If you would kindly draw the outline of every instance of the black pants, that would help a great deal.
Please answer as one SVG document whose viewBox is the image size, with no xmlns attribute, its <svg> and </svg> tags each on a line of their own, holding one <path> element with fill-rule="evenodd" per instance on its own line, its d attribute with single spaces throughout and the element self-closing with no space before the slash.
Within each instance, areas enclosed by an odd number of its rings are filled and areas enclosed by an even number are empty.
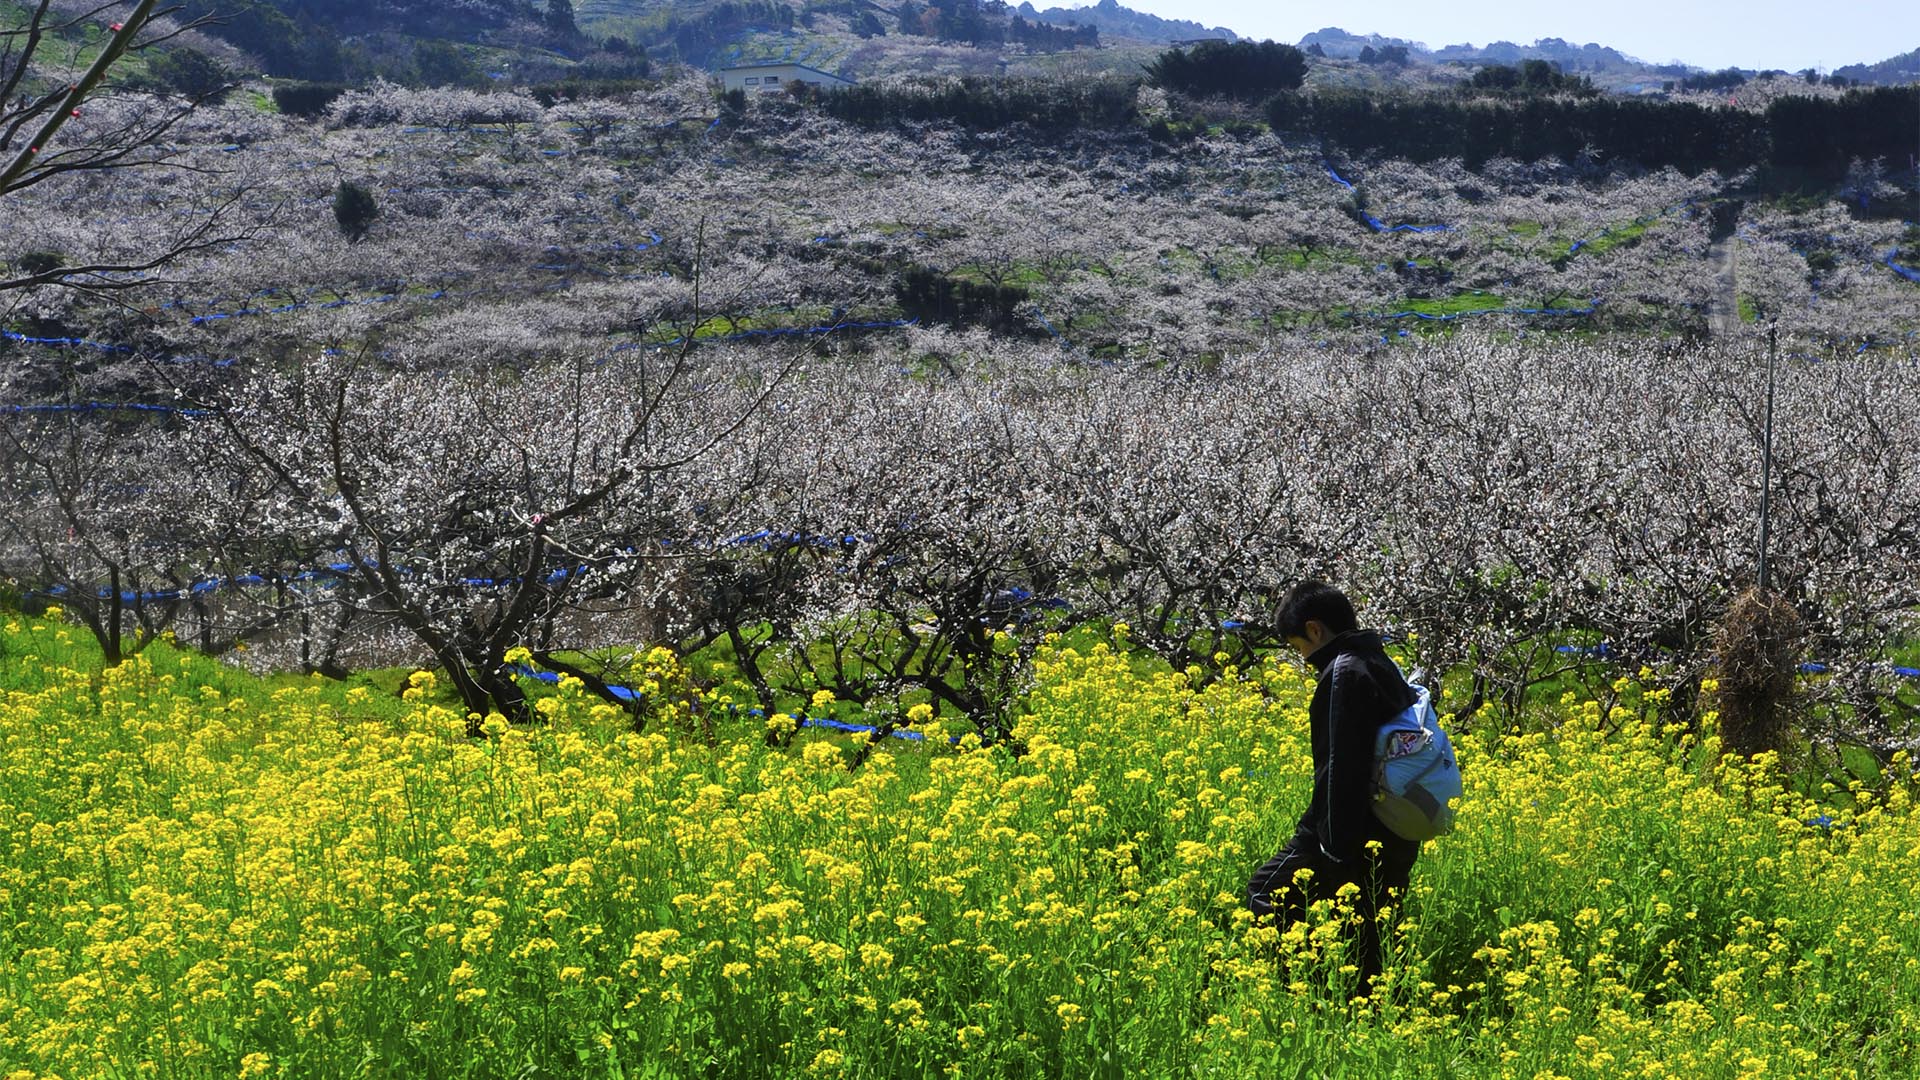
<svg viewBox="0 0 1920 1080">
<path fill-rule="evenodd" d="M 1353 902 L 1358 921 L 1349 940 L 1352 961 L 1360 969 L 1355 995 L 1366 995 L 1381 969 L 1381 928 L 1377 916 L 1382 904 L 1398 904 L 1406 892 L 1420 845 L 1403 841 L 1384 844 L 1378 855 L 1364 855 L 1360 861 L 1337 863 L 1323 854 L 1311 837 L 1297 837 L 1254 873 L 1248 884 L 1248 903 L 1257 920 L 1273 919 L 1281 928 L 1306 919 L 1309 904 L 1334 897 L 1341 886 L 1350 882 L 1360 888 Z M 1303 868 L 1312 872 L 1303 888 L 1294 882 L 1295 873 Z"/>
</svg>

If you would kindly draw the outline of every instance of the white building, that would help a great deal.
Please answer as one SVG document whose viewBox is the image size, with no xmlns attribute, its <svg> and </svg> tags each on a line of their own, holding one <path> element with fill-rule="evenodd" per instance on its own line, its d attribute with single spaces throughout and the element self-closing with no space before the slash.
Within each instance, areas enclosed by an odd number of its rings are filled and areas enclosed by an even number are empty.
<svg viewBox="0 0 1920 1080">
<path fill-rule="evenodd" d="M 827 89 L 834 89 L 854 86 L 854 81 L 804 65 L 787 61 L 768 61 L 722 68 L 720 73 L 725 91 L 779 91 L 796 82 Z"/>
</svg>

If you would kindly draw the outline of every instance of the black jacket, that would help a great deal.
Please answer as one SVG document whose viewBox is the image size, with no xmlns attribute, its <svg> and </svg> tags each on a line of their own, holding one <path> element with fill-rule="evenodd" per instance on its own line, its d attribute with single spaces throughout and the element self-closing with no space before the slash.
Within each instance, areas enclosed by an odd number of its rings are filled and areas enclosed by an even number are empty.
<svg viewBox="0 0 1920 1080">
<path fill-rule="evenodd" d="M 1311 802 L 1296 828 L 1294 847 L 1317 847 L 1324 856 L 1342 864 L 1362 861 L 1367 840 L 1379 840 L 1390 854 L 1410 858 L 1420 846 L 1391 832 L 1372 811 L 1375 742 L 1381 725 L 1413 703 L 1416 697 L 1372 630 L 1356 630 L 1336 636 L 1307 658 L 1319 677 L 1310 708 L 1314 784 Z"/>
</svg>

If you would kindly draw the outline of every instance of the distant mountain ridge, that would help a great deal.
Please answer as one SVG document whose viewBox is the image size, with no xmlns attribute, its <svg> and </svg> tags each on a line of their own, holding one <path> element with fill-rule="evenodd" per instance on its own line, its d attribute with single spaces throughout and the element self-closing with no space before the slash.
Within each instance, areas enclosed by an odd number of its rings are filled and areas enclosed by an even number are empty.
<svg viewBox="0 0 1920 1080">
<path fill-rule="evenodd" d="M 1375 51 L 1394 46 L 1406 48 L 1411 56 L 1433 63 L 1459 62 L 1489 64 L 1511 64 L 1537 59 L 1556 63 L 1567 72 L 1603 72 L 1653 67 L 1611 48 L 1590 43 L 1579 46 L 1557 38 L 1541 39 L 1528 46 L 1500 40 L 1479 48 L 1470 44 L 1455 44 L 1434 50 L 1419 42 L 1375 34 L 1357 35 L 1336 27 L 1330 27 L 1305 35 L 1298 44 L 1303 50 L 1318 45 L 1327 56 L 1352 59 L 1371 47 Z"/>
<path fill-rule="evenodd" d="M 1853 81 L 1876 85 L 1901 85 L 1920 82 L 1920 47 L 1910 51 L 1873 64 L 1853 64 L 1836 69 L 1832 75 Z"/>
<path fill-rule="evenodd" d="M 1424 56 L 1429 53 L 1424 44 L 1406 39 L 1389 37 L 1375 33 L 1360 35 L 1335 27 L 1327 27 L 1303 36 L 1297 44 L 1303 51 L 1317 45 L 1329 57 L 1353 59 L 1369 48 L 1376 50 L 1391 47 L 1403 47 L 1414 53 Z"/>
<path fill-rule="evenodd" d="M 1042 10 L 1036 10 L 1029 0 L 1018 5 L 1017 13 L 1026 18 L 1056 25 L 1094 26 L 1103 37 L 1121 37 L 1162 44 L 1205 38 L 1239 39 L 1234 32 L 1223 27 L 1207 27 L 1197 22 L 1163 18 L 1124 7 L 1115 0 L 1102 0 L 1092 7 L 1080 8 L 1055 7 Z"/>
<path fill-rule="evenodd" d="M 1470 62 L 1510 64 L 1533 59 L 1540 59 L 1558 63 L 1568 72 L 1614 70 L 1649 66 L 1612 48 L 1591 43 L 1576 45 L 1557 38 L 1544 38 L 1526 47 L 1505 41 L 1493 42 L 1480 49 L 1468 44 L 1450 45 L 1431 54 L 1438 63 L 1459 60 Z"/>
</svg>

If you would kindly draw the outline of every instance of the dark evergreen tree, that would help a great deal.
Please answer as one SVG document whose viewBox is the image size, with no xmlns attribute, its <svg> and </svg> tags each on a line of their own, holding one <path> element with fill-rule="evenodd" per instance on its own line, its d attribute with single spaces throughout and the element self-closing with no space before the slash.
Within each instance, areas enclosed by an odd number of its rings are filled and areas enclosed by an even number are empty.
<svg viewBox="0 0 1920 1080">
<path fill-rule="evenodd" d="M 1228 96 L 1246 99 L 1264 98 L 1276 92 L 1298 88 L 1305 81 L 1306 57 L 1298 48 L 1273 42 L 1227 41 L 1215 39 L 1201 42 L 1188 49 L 1173 49 L 1163 53 L 1147 68 L 1149 78 L 1160 87 L 1200 96 Z"/>
<path fill-rule="evenodd" d="M 1747 82 L 1747 76 L 1734 67 L 1717 72 L 1693 75 L 1681 80 L 1679 84 L 1682 89 L 1704 91 L 1722 91 L 1735 89 Z"/>
<path fill-rule="evenodd" d="M 898 30 L 901 34 L 921 34 L 921 21 L 926 8 L 915 0 L 902 0 L 895 10 Z"/>
<path fill-rule="evenodd" d="M 276 107 L 282 114 L 299 116 L 316 117 L 322 114 L 330 103 L 344 93 L 347 88 L 344 84 L 332 83 L 299 83 L 277 82 L 273 88 L 272 94 Z"/>
<path fill-rule="evenodd" d="M 1519 66 L 1491 65 L 1477 70 L 1465 86 L 1471 92 L 1490 92 L 1516 94 L 1570 93 L 1580 96 L 1593 96 L 1599 92 L 1585 76 L 1563 74 L 1553 63 L 1534 58 Z"/>
<path fill-rule="evenodd" d="M 357 242 L 365 236 L 380 213 L 375 197 L 366 187 L 343 179 L 337 186 L 332 203 L 332 210 L 340 231 L 351 243 Z"/>
<path fill-rule="evenodd" d="M 419 82 L 425 85 L 467 87 L 480 85 L 482 74 L 460 47 L 452 43 L 443 41 L 421 41 L 414 48 L 414 63 Z"/>
<path fill-rule="evenodd" d="M 556 36 L 570 39 L 577 36 L 579 32 L 576 22 L 574 6 L 571 0 L 548 0 L 546 15 L 547 30 Z"/>
<path fill-rule="evenodd" d="M 172 14 L 177 20 L 211 19 L 203 31 L 232 43 L 257 58 L 268 75 L 324 80 L 340 78 L 340 38 L 332 29 L 309 18 L 298 21 L 269 3 L 224 4 L 200 0 L 184 0 Z"/>
<path fill-rule="evenodd" d="M 980 131 L 1022 122 L 1042 131 L 1125 127 L 1137 121 L 1135 99 L 1138 83 L 1119 79 L 1057 80 L 968 76 L 947 83 L 890 85 L 865 83 L 828 94 L 821 100 L 824 112 L 863 127 L 944 121 Z"/>
<path fill-rule="evenodd" d="M 147 78 L 161 88 L 198 100 L 219 104 L 236 82 L 232 73 L 202 52 L 188 47 L 172 48 L 158 55 L 148 55 Z"/>
</svg>

